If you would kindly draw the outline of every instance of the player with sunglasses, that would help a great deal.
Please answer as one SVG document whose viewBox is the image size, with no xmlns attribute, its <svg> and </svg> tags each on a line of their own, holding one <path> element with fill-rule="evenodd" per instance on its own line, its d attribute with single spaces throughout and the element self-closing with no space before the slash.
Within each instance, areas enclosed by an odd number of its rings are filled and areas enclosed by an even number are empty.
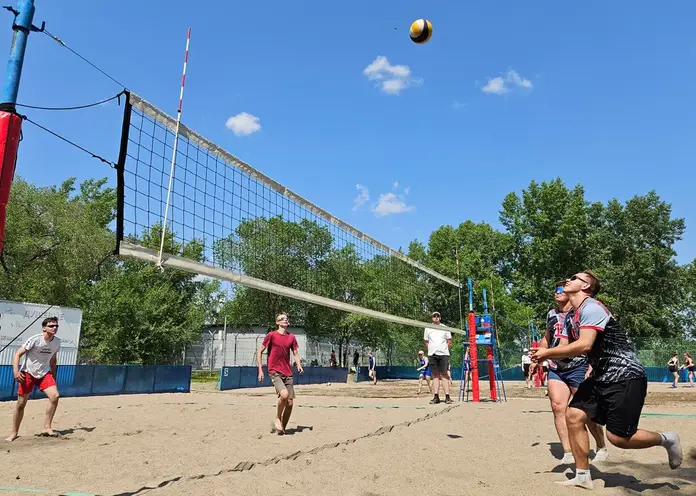
<svg viewBox="0 0 696 496">
<path fill-rule="evenodd" d="M 19 383 L 18 390 L 18 398 L 13 417 L 13 429 L 11 435 L 5 440 L 11 442 L 17 438 L 26 405 L 32 392 L 37 386 L 48 398 L 49 402 L 45 411 L 44 428 L 41 434 L 47 436 L 56 436 L 51 426 L 58 405 L 59 395 L 55 379 L 57 368 L 57 354 L 60 348 L 60 339 L 55 336 L 60 323 L 56 317 L 48 317 L 42 321 L 43 332 L 29 338 L 16 352 L 13 358 L 14 379 Z M 20 360 L 24 356 L 24 362 L 20 368 Z"/>
<path fill-rule="evenodd" d="M 548 394 L 553 412 L 555 425 L 564 453 L 561 463 L 566 464 L 574 463 L 566 422 L 566 416 L 568 404 L 580 385 L 588 375 L 589 370 L 588 357 L 584 354 L 580 356 L 549 360 L 550 369 L 547 381 Z M 553 348 L 568 345 L 568 337 L 565 326 L 566 318 L 572 314 L 572 306 L 567 295 L 564 291 L 565 279 L 556 282 L 554 296 L 556 307 L 550 310 L 547 315 L 546 326 L 546 333 L 542 339 L 540 347 L 545 348 Z M 593 462 L 606 461 L 608 455 L 602 427 L 593 422 L 589 422 L 588 428 L 595 439 L 597 447 Z"/>
<path fill-rule="evenodd" d="M 675 432 L 657 433 L 637 428 L 647 392 L 647 377 L 645 369 L 638 359 L 632 341 L 608 309 L 594 298 L 602 288 L 599 279 L 589 270 L 574 275 L 565 281 L 564 289 L 574 310 L 572 317 L 566 319 L 569 345 L 552 348 L 539 348 L 532 351 L 532 359 L 536 361 L 574 357 L 587 354 L 592 368 L 591 376 L 580 385 L 570 403 L 566 417 L 569 436 L 576 467 L 575 477 L 559 484 L 592 489 L 593 483 L 589 468 L 589 438 L 586 427 L 591 420 L 606 427 L 608 441 L 621 449 L 642 449 L 659 446 L 666 448 L 670 468 L 675 469 L 682 464 L 682 451 L 679 434 Z"/>
</svg>

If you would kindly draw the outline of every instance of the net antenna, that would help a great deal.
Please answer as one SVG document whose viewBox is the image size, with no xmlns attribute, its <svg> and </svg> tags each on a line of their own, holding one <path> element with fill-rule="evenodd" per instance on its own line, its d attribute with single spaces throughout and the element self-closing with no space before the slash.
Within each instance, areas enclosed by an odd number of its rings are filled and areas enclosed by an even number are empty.
<svg viewBox="0 0 696 496">
<path fill-rule="evenodd" d="M 180 91 L 180 97 L 178 106 L 174 141 L 172 155 L 166 203 L 162 225 L 162 229 L 159 253 L 156 265 L 162 270 L 164 270 L 162 264 L 162 257 L 167 229 L 170 203 L 175 169 L 176 157 L 180 131 L 183 103 L 184 90 L 189 49 L 191 32 L 190 26 L 187 32 L 187 36 L 184 61 L 182 75 Z"/>
</svg>

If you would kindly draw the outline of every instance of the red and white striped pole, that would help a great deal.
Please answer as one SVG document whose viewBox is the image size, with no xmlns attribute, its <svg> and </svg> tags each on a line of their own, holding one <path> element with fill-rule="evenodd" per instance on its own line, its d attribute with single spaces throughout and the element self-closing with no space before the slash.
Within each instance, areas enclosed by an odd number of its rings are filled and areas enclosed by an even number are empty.
<svg viewBox="0 0 696 496">
<path fill-rule="evenodd" d="M 175 134 L 168 189 L 162 229 L 161 241 L 158 259 L 158 266 L 162 268 L 162 257 L 164 245 L 171 195 L 178 143 L 179 133 L 182 113 L 184 90 L 189 50 L 191 30 L 190 26 L 188 29 L 183 69 L 182 74 L 179 103 L 178 105 L 176 127 Z"/>
</svg>

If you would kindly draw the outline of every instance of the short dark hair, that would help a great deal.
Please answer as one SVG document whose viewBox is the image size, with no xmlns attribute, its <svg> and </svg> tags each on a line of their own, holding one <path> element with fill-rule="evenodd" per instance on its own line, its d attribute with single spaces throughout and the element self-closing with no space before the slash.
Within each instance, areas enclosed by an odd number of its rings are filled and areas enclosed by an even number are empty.
<svg viewBox="0 0 696 496">
<path fill-rule="evenodd" d="M 554 290 L 559 287 L 564 287 L 565 285 L 566 279 L 560 279 L 556 281 L 554 285 Z"/>
<path fill-rule="evenodd" d="M 53 322 L 57 324 L 59 321 L 60 320 L 56 317 L 55 317 L 51 316 L 53 317 L 48 317 L 43 320 L 42 323 L 42 327 L 46 327 L 47 324 L 51 322 Z"/>
<path fill-rule="evenodd" d="M 597 276 L 593 271 L 589 270 L 584 270 L 583 273 L 589 275 L 592 281 L 588 281 L 590 292 L 593 297 L 600 293 L 601 289 L 601 282 Z"/>
</svg>

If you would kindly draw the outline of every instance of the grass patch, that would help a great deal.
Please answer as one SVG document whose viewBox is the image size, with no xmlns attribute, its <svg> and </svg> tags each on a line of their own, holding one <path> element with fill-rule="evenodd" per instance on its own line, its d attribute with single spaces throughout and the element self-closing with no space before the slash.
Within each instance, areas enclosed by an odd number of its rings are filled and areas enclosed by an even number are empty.
<svg viewBox="0 0 696 496">
<path fill-rule="evenodd" d="M 220 374 L 219 370 L 212 371 L 202 370 L 193 370 L 191 377 L 192 382 L 206 383 L 211 382 L 218 382 Z"/>
</svg>

